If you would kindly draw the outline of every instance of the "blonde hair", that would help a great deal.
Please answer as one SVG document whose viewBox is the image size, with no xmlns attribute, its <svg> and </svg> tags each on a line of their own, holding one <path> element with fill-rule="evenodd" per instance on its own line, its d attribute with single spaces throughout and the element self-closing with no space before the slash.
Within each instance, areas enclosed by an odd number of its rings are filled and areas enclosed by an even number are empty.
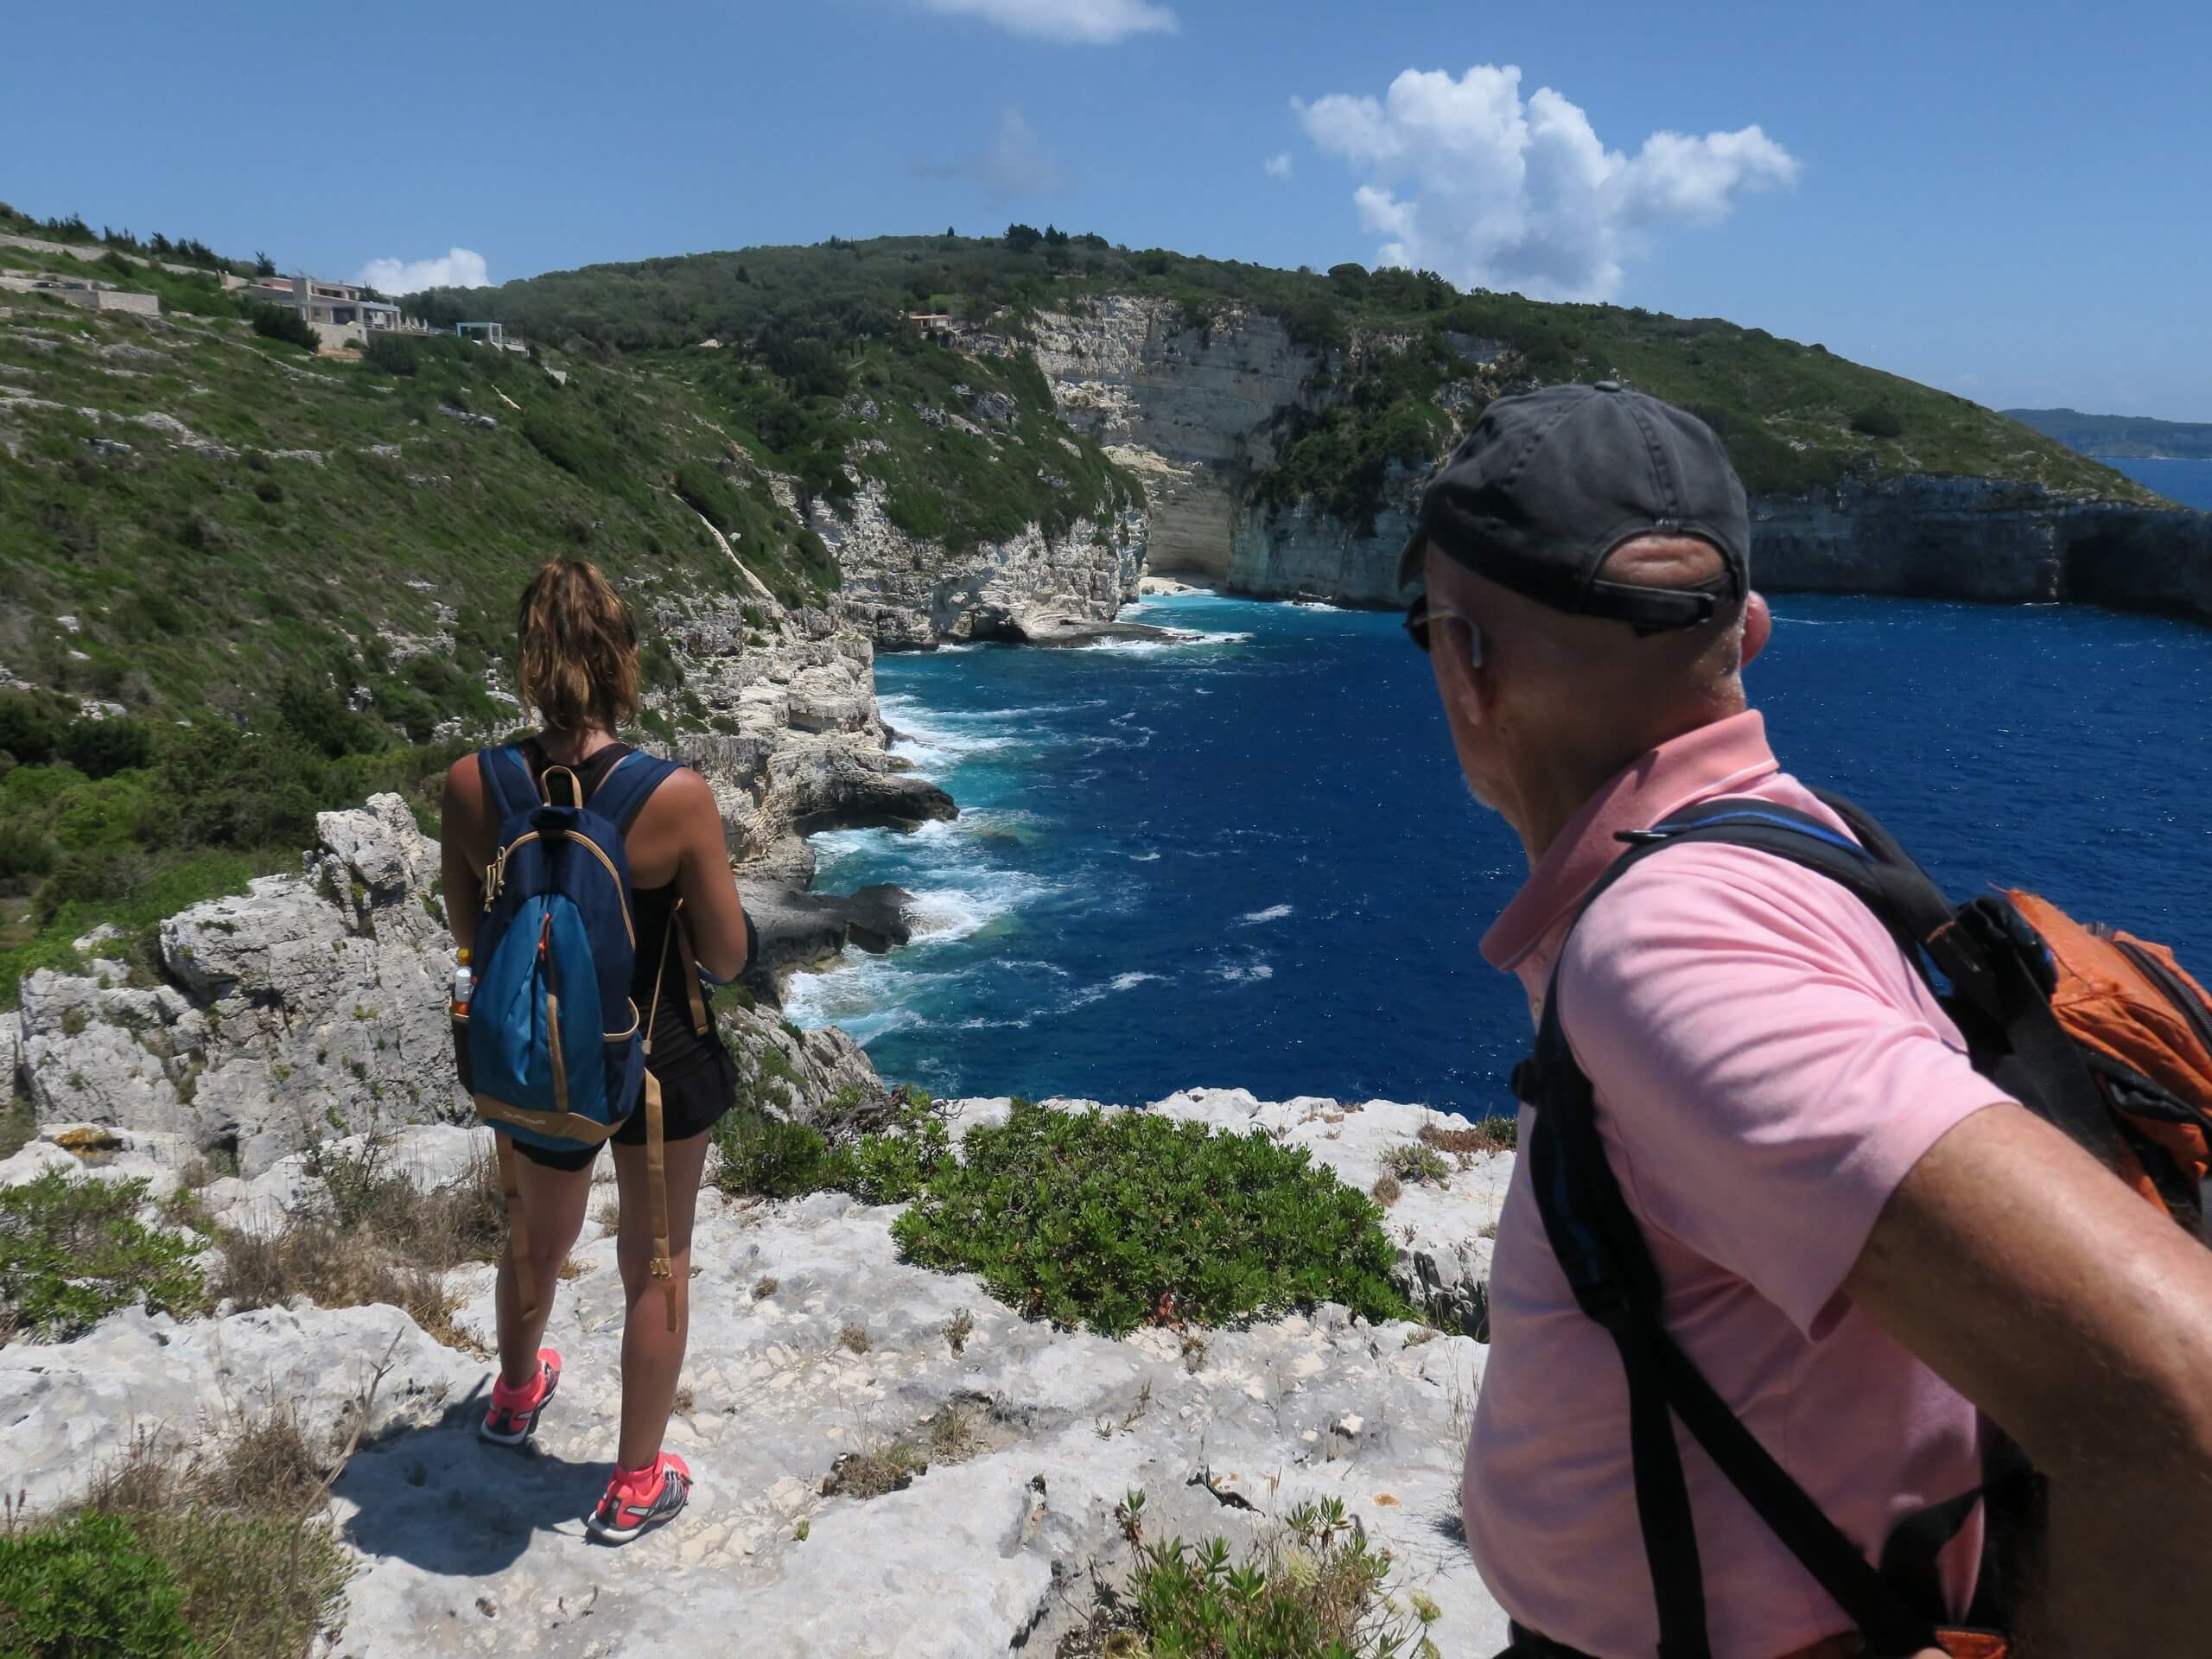
<svg viewBox="0 0 2212 1659">
<path fill-rule="evenodd" d="M 534 707 L 549 730 L 573 731 L 597 726 L 613 732 L 636 716 L 639 709 L 637 631 L 629 609 L 596 566 L 579 559 L 554 559 L 539 569 L 523 594 L 518 611 L 518 690 L 524 707 Z"/>
</svg>

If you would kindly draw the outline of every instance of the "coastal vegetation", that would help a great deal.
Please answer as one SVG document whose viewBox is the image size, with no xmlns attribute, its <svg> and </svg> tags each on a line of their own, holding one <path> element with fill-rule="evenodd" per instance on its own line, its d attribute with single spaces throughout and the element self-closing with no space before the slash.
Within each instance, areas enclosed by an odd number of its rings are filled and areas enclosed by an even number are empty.
<svg viewBox="0 0 2212 1659">
<path fill-rule="evenodd" d="M 754 1105 L 728 1116 L 717 1130 L 716 1185 L 731 1195 L 788 1198 L 822 1190 L 846 1191 L 868 1204 L 910 1203 L 893 1227 L 905 1259 L 943 1270 L 976 1272 L 995 1296 L 1028 1316 L 1119 1337 L 1143 1325 L 1225 1325 L 1333 1300 L 1373 1320 L 1413 1316 L 1388 1277 L 1394 1257 L 1376 1204 L 1263 1134 L 1232 1135 L 1144 1112 L 1109 1114 L 1052 1109 L 1016 1098 L 1005 1122 L 971 1128 L 955 1158 L 947 1126 L 925 1096 L 909 1092 L 893 1122 L 867 1134 L 840 1132 L 856 1102 L 832 1103 L 821 1128 L 785 1121 Z"/>
<path fill-rule="evenodd" d="M 96 1471 L 86 1496 L 70 1509 L 27 1522 L 14 1515 L 0 1537 L 0 1631 L 9 1659 L 301 1659 L 337 1611 L 354 1568 L 325 1512 L 328 1491 L 345 1456 L 320 1451 L 294 1416 L 280 1412 L 252 1418 L 235 1413 L 213 1433 L 188 1444 L 175 1428 L 158 1425 L 137 1433 L 127 1451 Z"/>
<path fill-rule="evenodd" d="M 1304 1150 L 1280 1146 L 1262 1134 L 1233 1135 L 1148 1113 L 1059 1112 L 1017 1100 L 1006 1122 L 970 1130 L 959 1160 L 944 1160 L 893 1230 L 907 1258 L 923 1265 L 979 1274 L 995 1296 L 1031 1316 L 1119 1336 L 1145 1324 L 1231 1324 L 1269 1313 L 1335 1301 L 1372 1320 L 1410 1316 L 1387 1274 L 1394 1257 L 1376 1205 L 1313 1165 Z"/>
<path fill-rule="evenodd" d="M 1172 301 L 1189 326 L 1209 331 L 1246 312 L 1273 317 L 1317 359 L 1315 420 L 1294 427 L 1278 470 L 1259 482 L 1270 502 L 1309 498 L 1357 522 L 1369 510 L 1383 469 L 1426 466 L 1449 422 L 1438 394 L 1457 385 L 1462 420 L 1497 392 L 1554 381 L 1617 378 L 1696 410 L 1719 430 L 1752 493 L 1800 493 L 1834 486 L 1846 471 L 1996 476 L 2038 482 L 2063 494 L 2147 499 L 2130 481 L 1967 399 L 1846 360 L 1826 349 L 1713 318 L 1678 318 L 1630 306 L 1541 302 L 1516 294 L 1460 290 L 1435 273 L 1347 264 L 1297 271 L 1110 244 L 1103 236 L 1016 225 L 997 237 L 881 237 L 590 266 L 470 291 L 435 290 L 407 302 L 435 317 L 487 316 L 580 350 L 625 353 L 791 338 L 892 340 L 909 313 L 988 322 L 1020 340 L 1035 314 L 1106 294 L 1149 295 Z M 1872 408 L 1887 411 L 1897 429 L 1867 432 L 1852 416 Z"/>
<path fill-rule="evenodd" d="M 281 686 L 257 729 L 216 716 L 186 725 L 130 717 L 86 718 L 54 694 L 0 694 L 0 1010 L 16 1006 L 22 977 L 41 967 L 75 968 L 81 961 L 73 942 L 101 925 L 116 930 L 97 953 L 121 962 L 147 984 L 158 981 L 158 923 L 193 902 L 243 890 L 251 876 L 297 868 L 300 849 L 313 843 L 316 813 L 355 805 L 370 794 L 391 789 L 408 797 L 431 828 L 437 786 L 463 742 L 405 743 L 351 708 L 334 689 L 302 678 Z M 411 686 L 427 721 L 443 717 L 429 690 Z"/>
<path fill-rule="evenodd" d="M 1417 1591 L 1401 1598 L 1385 1588 L 1394 1563 L 1389 1550 L 1372 1548 L 1362 1523 L 1348 1518 L 1341 1498 L 1297 1504 L 1262 1542 L 1237 1560 L 1227 1539 L 1217 1536 L 1193 1546 L 1177 1537 L 1147 1543 L 1144 1492 L 1128 1493 L 1115 1512 L 1125 1538 L 1135 1547 L 1138 1559 L 1123 1594 L 1058 1649 L 1062 1659 L 1142 1659 L 1146 1655 L 1192 1659 L 1435 1659 L 1440 1651 L 1425 1633 L 1441 1615 L 1434 1601 Z"/>
<path fill-rule="evenodd" d="M 67 1171 L 52 1171 L 26 1184 L 0 1190 L 0 1345 L 19 1332 L 47 1340 L 63 1340 L 84 1332 L 118 1308 L 138 1304 L 181 1318 L 204 1311 L 207 1304 L 204 1279 L 191 1260 L 207 1241 L 166 1229 L 149 1228 L 137 1218 L 148 1186 L 143 1179 L 110 1182 L 72 1179 Z"/>
</svg>

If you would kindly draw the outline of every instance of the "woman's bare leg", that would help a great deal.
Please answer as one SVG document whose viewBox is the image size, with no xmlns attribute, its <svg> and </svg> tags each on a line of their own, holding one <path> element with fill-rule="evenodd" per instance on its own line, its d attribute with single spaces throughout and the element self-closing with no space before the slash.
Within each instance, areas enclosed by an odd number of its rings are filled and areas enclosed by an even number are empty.
<svg viewBox="0 0 2212 1659">
<path fill-rule="evenodd" d="M 591 1167 L 571 1172 L 546 1168 L 518 1154 L 515 1160 L 518 1185 L 527 1236 L 532 1286 L 538 1305 L 534 1319 L 524 1320 L 511 1251 L 503 1251 L 499 1265 L 496 1294 L 499 1355 L 502 1378 L 512 1389 L 528 1387 L 538 1373 L 537 1355 L 558 1282 L 558 1273 L 580 1233 L 591 1192 Z"/>
<path fill-rule="evenodd" d="M 704 1133 L 664 1144 L 671 1261 L 677 1328 L 669 1331 L 662 1287 L 651 1275 L 652 1238 L 645 1148 L 616 1144 L 613 1152 L 621 1206 L 616 1251 L 627 1304 L 621 1360 L 622 1405 L 617 1467 L 635 1470 L 651 1464 L 659 1453 L 679 1380 L 688 1336 L 688 1286 L 696 1199 L 711 1136 Z"/>
</svg>

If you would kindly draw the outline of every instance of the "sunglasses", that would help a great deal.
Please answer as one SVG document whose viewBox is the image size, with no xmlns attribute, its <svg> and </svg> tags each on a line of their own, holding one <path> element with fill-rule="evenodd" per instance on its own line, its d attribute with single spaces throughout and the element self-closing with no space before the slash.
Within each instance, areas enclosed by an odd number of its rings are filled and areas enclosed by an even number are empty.
<svg viewBox="0 0 2212 1659">
<path fill-rule="evenodd" d="M 1414 600 L 1402 625 L 1414 645 L 1426 654 L 1430 649 L 1430 626 L 1434 620 L 1457 620 L 1466 627 L 1470 639 L 1469 662 L 1479 666 L 1483 659 L 1481 631 L 1476 622 L 1464 613 L 1446 606 L 1432 605 L 1426 594 Z"/>
</svg>

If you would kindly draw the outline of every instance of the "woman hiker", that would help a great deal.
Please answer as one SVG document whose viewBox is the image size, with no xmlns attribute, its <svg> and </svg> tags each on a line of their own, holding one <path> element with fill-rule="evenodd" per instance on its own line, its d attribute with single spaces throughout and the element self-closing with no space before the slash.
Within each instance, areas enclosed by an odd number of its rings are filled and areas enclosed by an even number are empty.
<svg viewBox="0 0 2212 1659">
<path fill-rule="evenodd" d="M 596 1538 L 620 1543 L 676 1516 L 687 1502 L 692 1478 L 683 1461 L 662 1448 L 686 1349 L 690 1251 L 696 1197 L 713 1125 L 733 1106 L 737 1076 L 681 944 L 709 978 L 727 982 L 747 966 L 749 929 L 729 866 L 717 804 L 705 780 L 688 768 L 664 770 L 623 832 L 635 957 L 629 995 L 646 1023 L 648 1067 L 659 1089 L 664 1158 L 666 1278 L 658 1281 L 645 1109 L 632 1109 L 609 1137 L 620 1199 L 617 1255 L 627 1307 L 621 1356 L 621 1414 L 615 1471 L 587 1525 Z M 637 632 L 626 607 L 593 564 L 565 558 L 547 563 L 528 586 L 518 606 L 518 658 L 520 699 L 543 720 L 543 730 L 516 747 L 542 798 L 574 788 L 585 803 L 632 751 L 615 734 L 640 709 Z M 496 1289 L 499 1374 L 480 1433 L 486 1440 L 519 1446 L 533 1434 L 561 1377 L 560 1355 L 541 1345 L 554 1287 L 586 1215 L 598 1146 L 557 1151 L 513 1134 L 510 1199 L 523 1241 L 520 1283 L 515 1250 L 502 1256 Z M 442 816 L 443 891 L 458 946 L 468 951 L 486 918 L 486 874 L 499 854 L 499 785 L 485 775 L 486 765 L 506 765 L 518 789 L 521 774 L 508 758 L 489 753 L 456 761 L 448 776 Z"/>
</svg>

